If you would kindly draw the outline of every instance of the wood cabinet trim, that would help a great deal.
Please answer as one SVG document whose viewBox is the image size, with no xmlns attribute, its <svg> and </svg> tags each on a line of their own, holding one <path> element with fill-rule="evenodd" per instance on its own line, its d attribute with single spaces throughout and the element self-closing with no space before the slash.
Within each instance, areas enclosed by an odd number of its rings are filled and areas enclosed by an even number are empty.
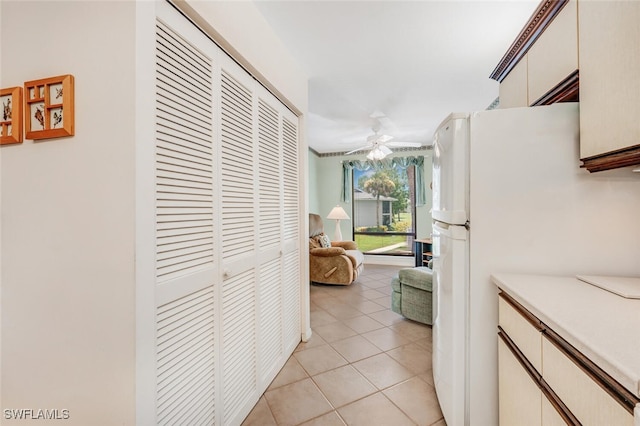
<svg viewBox="0 0 640 426">
<path fill-rule="evenodd" d="M 640 404 L 640 398 L 638 398 L 625 388 L 578 350 L 551 329 L 545 326 L 542 332 L 546 339 L 550 342 L 605 391 L 628 412 L 633 415 L 636 404 Z"/>
<path fill-rule="evenodd" d="M 517 360 L 526 371 L 530 377 L 534 380 L 539 388 L 541 388 L 539 383 L 542 378 L 541 374 L 537 371 L 533 365 L 520 350 L 517 345 L 513 342 L 506 332 L 501 328 L 503 327 L 498 326 L 498 335 L 503 341 L 512 353 Z"/>
<path fill-rule="evenodd" d="M 531 313 L 524 307 L 518 302 L 509 295 L 503 291 L 500 291 L 499 296 L 530 323 L 536 330 L 541 331 L 543 330 L 543 326 L 540 320 L 536 316 Z"/>
<path fill-rule="evenodd" d="M 633 146 L 581 159 L 583 163 L 581 167 L 585 168 L 590 172 L 598 172 L 618 168 L 632 166 L 640 164 L 640 144 Z"/>
<path fill-rule="evenodd" d="M 569 0 L 543 0 L 534 12 L 525 26 L 512 44 L 490 76 L 490 78 L 501 82 L 526 53 L 536 40 L 543 32 Z"/>
<path fill-rule="evenodd" d="M 554 87 L 537 100 L 530 105 L 531 106 L 552 105 L 550 104 L 561 102 L 579 102 L 579 70 L 576 70 L 568 76 Z"/>
</svg>

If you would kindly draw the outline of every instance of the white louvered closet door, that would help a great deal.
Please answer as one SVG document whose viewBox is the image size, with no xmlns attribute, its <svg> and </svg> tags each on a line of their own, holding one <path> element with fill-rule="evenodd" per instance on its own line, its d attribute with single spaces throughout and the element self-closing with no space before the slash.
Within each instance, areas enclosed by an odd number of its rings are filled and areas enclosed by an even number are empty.
<svg viewBox="0 0 640 426">
<path fill-rule="evenodd" d="M 255 177 L 256 149 L 254 107 L 254 80 L 228 58 L 223 58 L 221 70 L 219 171 L 221 178 L 220 195 L 222 268 L 223 272 L 222 291 L 222 329 L 221 333 L 222 365 L 223 405 L 224 409 L 223 424 L 228 424 L 244 410 L 248 400 L 252 401 L 258 387 L 257 376 L 257 348 L 256 253 L 256 215 L 257 207 Z"/>
<path fill-rule="evenodd" d="M 157 424 L 236 425 L 241 423 L 291 354 L 300 340 L 300 221 L 297 117 L 181 15 L 163 2 L 158 9 L 156 64 L 156 224 Z"/>
<path fill-rule="evenodd" d="M 282 357 L 290 353 L 298 342 L 300 334 L 299 319 L 299 257 L 294 261 L 295 255 L 299 256 L 298 245 L 299 211 L 293 212 L 287 207 L 287 200 L 292 201 L 290 188 L 297 188 L 298 177 L 287 183 L 286 170 L 297 169 L 297 138 L 295 142 L 295 153 L 291 152 L 291 146 L 287 146 L 288 140 L 292 135 L 285 123 L 298 121 L 288 110 L 284 109 L 278 100 L 263 88 L 258 88 L 258 168 L 259 211 L 258 220 L 258 253 L 259 265 L 258 294 L 260 342 L 259 365 L 263 380 L 270 380 L 279 367 Z M 298 208 L 298 193 L 296 192 L 292 207 Z M 292 153 L 295 157 L 291 165 L 287 164 Z M 295 229 L 291 229 L 292 219 L 295 224 Z"/>
<path fill-rule="evenodd" d="M 198 32 L 178 20 L 169 26 L 158 19 L 156 30 L 156 245 L 157 323 L 157 424 L 214 424 L 216 415 L 215 372 L 215 317 L 216 295 L 214 288 L 216 272 L 214 230 L 214 97 L 213 85 L 214 75 L 213 51 L 209 42 Z M 176 25 L 182 33 L 173 29 L 171 25 Z"/>
<path fill-rule="evenodd" d="M 284 295 L 283 308 L 284 337 L 287 351 L 295 349 L 295 345 L 301 336 L 300 317 L 300 266 L 301 252 L 300 215 L 302 210 L 300 204 L 300 189 L 299 184 L 300 180 L 298 130 L 298 119 L 290 111 L 285 110 L 282 118 L 283 170 L 282 174 L 284 183 L 282 212 L 283 222 L 282 244 L 283 248 L 283 271 L 282 290 Z"/>
</svg>

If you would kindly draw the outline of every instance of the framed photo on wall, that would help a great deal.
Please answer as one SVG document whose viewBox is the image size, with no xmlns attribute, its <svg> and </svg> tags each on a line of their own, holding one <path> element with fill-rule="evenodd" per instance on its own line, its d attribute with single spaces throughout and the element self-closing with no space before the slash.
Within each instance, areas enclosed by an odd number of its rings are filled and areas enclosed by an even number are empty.
<svg viewBox="0 0 640 426">
<path fill-rule="evenodd" d="M 24 86 L 25 98 L 25 123 L 27 139 L 44 139 L 70 136 L 74 135 L 74 79 L 71 74 L 26 82 Z"/>
<path fill-rule="evenodd" d="M 11 87 L 13 88 L 0 89 L 0 103 L 2 106 L 2 113 L 0 116 L 0 144 L 5 144 L 22 143 L 23 139 L 22 118 L 22 87 Z"/>
</svg>

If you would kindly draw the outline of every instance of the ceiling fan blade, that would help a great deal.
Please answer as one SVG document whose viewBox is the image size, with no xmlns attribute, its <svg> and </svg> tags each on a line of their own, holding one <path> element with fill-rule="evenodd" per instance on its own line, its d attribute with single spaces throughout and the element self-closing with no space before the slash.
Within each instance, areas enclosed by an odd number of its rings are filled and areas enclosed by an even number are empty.
<svg viewBox="0 0 640 426">
<path fill-rule="evenodd" d="M 363 146 L 350 151 L 345 153 L 344 155 L 348 155 L 353 153 L 367 149 L 373 148 L 372 147 L 372 145 L 368 144 L 370 145 Z"/>
<path fill-rule="evenodd" d="M 385 155 L 385 156 L 390 154 L 392 153 L 391 149 L 384 145 L 380 145 L 379 147 L 380 151 L 382 151 Z"/>
</svg>

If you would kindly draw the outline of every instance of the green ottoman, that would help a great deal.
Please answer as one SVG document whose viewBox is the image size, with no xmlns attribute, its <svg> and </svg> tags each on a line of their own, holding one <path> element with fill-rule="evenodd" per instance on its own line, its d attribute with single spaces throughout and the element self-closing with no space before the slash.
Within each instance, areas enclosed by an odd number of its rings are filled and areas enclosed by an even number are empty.
<svg viewBox="0 0 640 426">
<path fill-rule="evenodd" d="M 400 270 L 397 276 L 392 279 L 392 311 L 402 315 L 409 319 L 426 324 L 432 325 L 432 270 L 427 267 L 417 267 L 413 268 L 405 269 Z"/>
</svg>

